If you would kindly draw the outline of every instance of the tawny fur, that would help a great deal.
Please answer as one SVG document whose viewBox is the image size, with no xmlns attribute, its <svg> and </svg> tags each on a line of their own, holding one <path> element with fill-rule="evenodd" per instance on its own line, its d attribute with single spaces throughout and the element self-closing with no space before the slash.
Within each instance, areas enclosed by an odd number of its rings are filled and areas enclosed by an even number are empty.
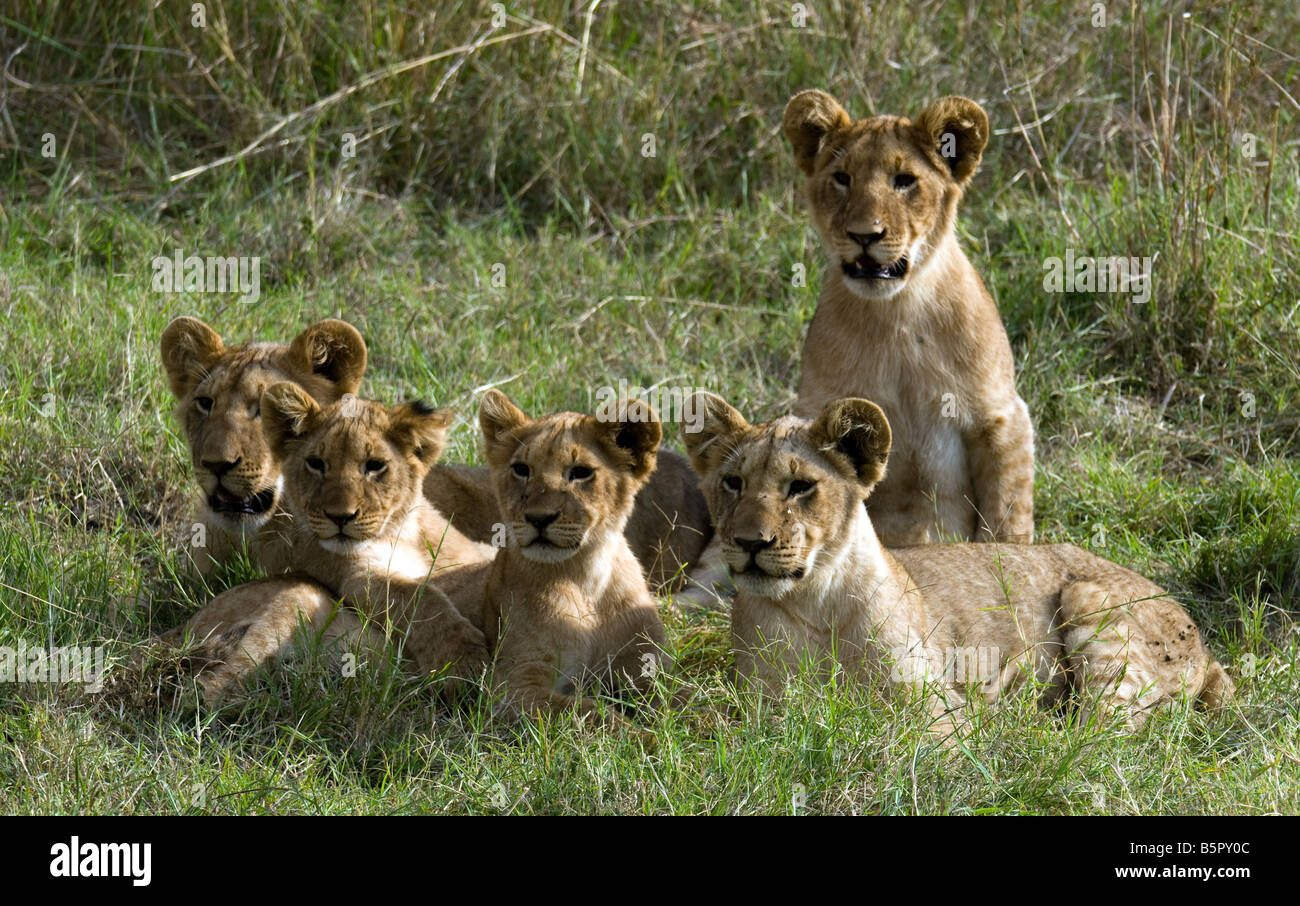
<svg viewBox="0 0 1300 906">
<path fill-rule="evenodd" d="M 1016 392 L 1011 348 L 994 301 L 956 239 L 954 228 L 959 201 L 978 165 L 989 134 L 987 114 L 969 98 L 947 97 L 932 103 L 916 120 L 884 115 L 853 121 L 835 99 L 821 91 L 804 91 L 791 99 L 784 113 L 784 130 L 806 179 L 803 191 L 812 220 L 829 256 L 818 305 L 805 340 L 796 414 L 810 418 L 829 400 L 846 397 L 870 398 L 883 409 L 895 431 L 890 468 L 868 503 L 875 529 L 886 544 L 918 544 L 955 539 L 1030 542 L 1033 529 L 1033 436 L 1028 410 Z M 861 276 L 861 270 L 905 263 L 907 272 L 891 277 Z"/>
<path fill-rule="evenodd" d="M 1084 713 L 1098 706 L 1140 726 L 1152 709 L 1184 694 L 1207 706 L 1218 706 L 1232 694 L 1232 682 L 1204 645 L 1191 617 L 1162 588 L 1131 571 L 1071 545 L 957 544 L 885 549 L 863 504 L 883 475 L 890 452 L 890 426 L 879 408 L 864 400 L 832 400 L 811 421 L 789 416 L 752 427 L 721 398 L 705 393 L 696 408 L 706 413 L 704 431 L 685 436 L 711 507 L 724 552 L 738 589 L 731 616 L 738 678 L 775 693 L 805 657 L 826 666 L 834 658 L 851 676 L 929 687 L 939 730 L 951 728 L 944 714 L 974 693 L 991 700 L 1031 676 L 1041 682 L 1044 700 L 1053 703 L 1070 690 Z M 968 667 L 973 651 L 993 663 L 986 675 L 957 674 L 952 668 L 960 658 Z"/>
<path fill-rule="evenodd" d="M 586 722 L 597 722 L 602 711 L 594 699 L 582 693 L 595 687 L 645 692 L 664 663 L 665 630 L 642 571 L 623 533 L 636 495 L 654 467 L 662 428 L 649 407 L 635 400 L 619 407 L 619 421 L 603 422 L 589 416 L 567 412 L 532 421 L 497 390 L 483 396 L 480 423 L 502 518 L 507 526 L 507 544 L 492 566 L 485 602 L 488 640 L 495 649 L 494 689 L 513 716 L 573 710 Z M 606 725 L 624 725 L 622 718 L 606 708 Z"/>
<path fill-rule="evenodd" d="M 475 677 L 488 663 L 481 606 L 483 586 L 494 549 L 467 539 L 421 496 L 423 477 L 442 452 L 450 414 L 414 403 L 390 407 L 350 397 L 322 409 L 306 392 L 290 382 L 269 387 L 262 399 L 263 425 L 272 448 L 283 462 L 284 494 L 291 517 L 279 517 L 267 528 L 282 533 L 288 566 L 326 585 L 356 609 L 397 633 L 420 670 L 432 672 L 451 667 L 453 686 Z"/>
</svg>

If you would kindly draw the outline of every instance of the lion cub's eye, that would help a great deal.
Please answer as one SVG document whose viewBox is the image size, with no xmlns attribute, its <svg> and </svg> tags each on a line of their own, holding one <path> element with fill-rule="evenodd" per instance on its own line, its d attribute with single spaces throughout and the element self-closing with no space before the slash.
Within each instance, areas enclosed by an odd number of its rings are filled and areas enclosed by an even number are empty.
<svg viewBox="0 0 1300 906">
<path fill-rule="evenodd" d="M 514 474 L 521 478 L 528 478 L 531 473 L 530 467 L 526 464 L 521 462 L 516 462 L 511 465 L 511 469 Z"/>
<path fill-rule="evenodd" d="M 317 457 L 309 457 L 305 459 L 305 464 L 308 470 L 317 474 L 323 474 L 325 467 L 323 460 Z"/>
<path fill-rule="evenodd" d="M 387 463 L 383 461 L 375 459 L 370 459 L 364 465 L 364 472 L 369 475 L 374 475 L 384 472 L 387 468 Z"/>
<path fill-rule="evenodd" d="M 809 492 L 814 488 L 815 483 L 807 480 L 793 480 L 788 487 L 788 496 L 793 497 L 800 496 Z"/>
<path fill-rule="evenodd" d="M 595 473 L 592 468 L 584 466 L 574 466 L 568 472 L 567 477 L 569 481 L 581 481 L 590 478 Z"/>
<path fill-rule="evenodd" d="M 743 480 L 738 476 L 726 476 L 722 481 L 723 487 L 732 492 L 740 492 L 743 487 Z"/>
<path fill-rule="evenodd" d="M 213 405 L 213 401 L 211 398 L 203 397 L 197 397 L 194 401 L 197 410 L 202 414 L 206 415 L 210 413 Z"/>
<path fill-rule="evenodd" d="M 846 187 L 850 186 L 851 182 L 851 176 L 847 173 L 842 171 L 838 171 L 833 174 L 834 181 L 841 186 Z"/>
<path fill-rule="evenodd" d="M 909 174 L 898 174 L 894 176 L 893 184 L 896 189 L 904 189 L 916 184 L 916 176 Z"/>
</svg>

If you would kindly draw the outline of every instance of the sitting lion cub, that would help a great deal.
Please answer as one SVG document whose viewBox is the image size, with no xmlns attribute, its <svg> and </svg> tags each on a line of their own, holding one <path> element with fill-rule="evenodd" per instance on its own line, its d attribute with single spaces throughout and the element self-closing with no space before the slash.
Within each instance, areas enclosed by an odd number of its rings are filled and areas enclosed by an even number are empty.
<svg viewBox="0 0 1300 906">
<path fill-rule="evenodd" d="M 804 91 L 788 101 L 783 128 L 806 180 L 803 194 L 829 257 L 818 305 L 804 344 L 796 415 L 811 417 L 829 400 L 861 396 L 877 401 L 894 427 L 893 465 L 868 502 L 875 529 L 887 545 L 921 544 L 943 540 L 1032 541 L 1033 515 L 1033 439 L 1028 410 L 1015 391 L 1012 351 L 994 302 L 957 240 L 954 229 L 958 204 L 977 167 L 989 135 L 988 117 L 973 100 L 950 96 L 934 102 L 914 120 L 885 115 L 854 121 L 833 97 L 821 91 Z"/>
<path fill-rule="evenodd" d="M 893 680 L 926 681 L 944 691 L 950 705 L 975 689 L 988 700 L 1031 675 L 1046 684 L 1048 700 L 1074 690 L 1083 716 L 1097 703 L 1139 725 L 1153 708 L 1185 692 L 1207 706 L 1217 706 L 1233 692 L 1231 681 L 1203 644 L 1190 616 L 1163 589 L 1131 571 L 1071 545 L 973 544 L 935 545 L 889 550 L 881 546 L 863 503 L 883 476 L 890 449 L 890 427 L 879 407 L 857 398 L 832 401 L 811 422 L 788 415 L 754 427 L 720 397 L 702 393 L 703 431 L 683 435 L 710 504 L 727 562 L 738 589 L 731 620 L 737 673 L 775 691 L 806 652 L 820 659 L 834 654 L 846 671 L 860 676 L 892 672 Z"/>
<path fill-rule="evenodd" d="M 460 678 L 476 675 L 488 662 L 481 616 L 482 590 L 494 549 L 465 539 L 421 494 L 423 477 L 442 452 L 451 414 L 416 402 L 393 407 L 349 397 L 322 408 L 299 385 L 283 381 L 268 388 L 261 399 L 263 427 L 272 450 L 281 461 L 285 499 L 292 516 L 278 516 L 271 526 L 284 534 L 290 568 L 310 576 L 343 597 L 348 605 L 406 632 L 406 653 L 427 673 L 453 664 Z"/>
<path fill-rule="evenodd" d="M 652 472 L 663 429 L 652 410 L 637 399 L 620 403 L 617 421 L 604 422 L 587 415 L 566 412 L 532 421 L 501 392 L 490 389 L 481 401 L 480 424 L 497 497 L 507 529 L 507 544 L 493 564 L 485 598 L 487 635 L 496 652 L 496 689 L 513 715 L 575 708 L 586 722 L 598 720 L 597 702 L 576 693 L 592 680 L 607 687 L 623 684 L 645 691 L 662 665 L 665 631 L 642 570 L 623 533 L 637 493 Z M 609 714 L 607 724 L 620 725 L 624 722 Z"/>
</svg>

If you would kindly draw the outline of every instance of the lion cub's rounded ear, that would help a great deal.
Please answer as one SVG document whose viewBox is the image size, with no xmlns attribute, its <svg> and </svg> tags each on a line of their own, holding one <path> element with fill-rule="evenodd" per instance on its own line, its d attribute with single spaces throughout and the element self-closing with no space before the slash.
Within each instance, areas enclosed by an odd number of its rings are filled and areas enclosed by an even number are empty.
<svg viewBox="0 0 1300 906">
<path fill-rule="evenodd" d="M 437 462 L 445 448 L 447 431 L 453 419 L 453 412 L 443 409 L 436 409 L 420 401 L 412 401 L 390 409 L 389 437 L 401 451 L 415 456 L 425 467 L 430 467 Z"/>
<path fill-rule="evenodd" d="M 811 175 L 824 138 L 830 132 L 851 125 L 852 121 L 845 109 L 828 93 L 818 90 L 806 90 L 796 95 L 787 103 L 783 118 L 783 130 L 792 147 L 797 164 L 804 173 Z"/>
<path fill-rule="evenodd" d="M 222 339 L 215 331 L 201 320 L 191 317 L 180 317 L 171 321 L 163 331 L 160 344 L 162 361 L 172 393 L 179 399 L 185 397 L 206 375 L 213 363 L 221 356 L 225 349 Z"/>
<path fill-rule="evenodd" d="M 321 410 L 313 398 L 298 384 L 286 381 L 273 384 L 263 392 L 260 404 L 262 428 L 268 442 L 277 458 L 283 458 L 287 444 L 306 433 Z"/>
<path fill-rule="evenodd" d="M 484 443 L 485 453 L 490 463 L 494 465 L 506 463 L 517 444 L 509 435 L 514 430 L 530 423 L 529 417 L 513 403 L 507 395 L 497 389 L 489 389 L 480 400 L 479 421 Z"/>
<path fill-rule="evenodd" d="M 728 452 L 734 448 L 734 441 L 751 427 L 741 414 L 720 396 L 701 390 L 690 397 L 684 410 L 682 437 L 694 469 L 700 475 L 708 474 L 718 467 Z"/>
<path fill-rule="evenodd" d="M 291 366 L 305 375 L 317 375 L 333 384 L 339 396 L 357 391 L 367 366 L 367 350 L 364 340 L 356 328 L 344 321 L 336 319 L 327 319 L 309 326 L 292 340 L 287 357 Z"/>
<path fill-rule="evenodd" d="M 939 160 L 950 172 L 957 183 L 963 186 L 974 175 L 989 137 L 989 121 L 986 113 L 975 101 L 959 96 L 948 96 L 935 101 L 913 123 L 917 133 L 917 140 L 931 157 L 937 156 Z"/>
<path fill-rule="evenodd" d="M 827 404 L 809 429 L 809 438 L 813 445 L 833 458 L 840 457 L 844 458 L 861 483 L 872 486 L 883 478 L 892 440 L 890 427 L 882 410 L 872 402 L 861 399 L 846 398 L 832 401 Z"/>
<path fill-rule="evenodd" d="M 605 406 L 593 419 L 605 433 L 607 442 L 616 450 L 627 458 L 631 472 L 635 478 L 645 478 L 654 470 L 659 446 L 662 440 L 662 426 L 654 409 L 646 403 L 637 399 L 618 400 L 607 412 Z"/>
</svg>

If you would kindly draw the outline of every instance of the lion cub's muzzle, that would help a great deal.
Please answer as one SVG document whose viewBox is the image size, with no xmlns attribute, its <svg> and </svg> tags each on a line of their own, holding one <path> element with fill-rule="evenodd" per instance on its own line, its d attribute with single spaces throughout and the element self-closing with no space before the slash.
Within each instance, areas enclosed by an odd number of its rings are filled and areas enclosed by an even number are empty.
<svg viewBox="0 0 1300 906">
<path fill-rule="evenodd" d="M 555 561 L 567 558 L 577 551 L 585 536 L 585 532 L 575 526 L 558 523 L 559 513 L 525 513 L 522 521 L 512 522 L 511 529 L 517 544 L 525 556 L 540 560 Z"/>
<path fill-rule="evenodd" d="M 804 577 L 806 569 L 792 550 L 785 546 L 778 546 L 776 537 L 765 539 L 733 536 L 729 544 L 724 544 L 724 558 L 733 577 L 748 577 L 798 580 Z"/>
</svg>

